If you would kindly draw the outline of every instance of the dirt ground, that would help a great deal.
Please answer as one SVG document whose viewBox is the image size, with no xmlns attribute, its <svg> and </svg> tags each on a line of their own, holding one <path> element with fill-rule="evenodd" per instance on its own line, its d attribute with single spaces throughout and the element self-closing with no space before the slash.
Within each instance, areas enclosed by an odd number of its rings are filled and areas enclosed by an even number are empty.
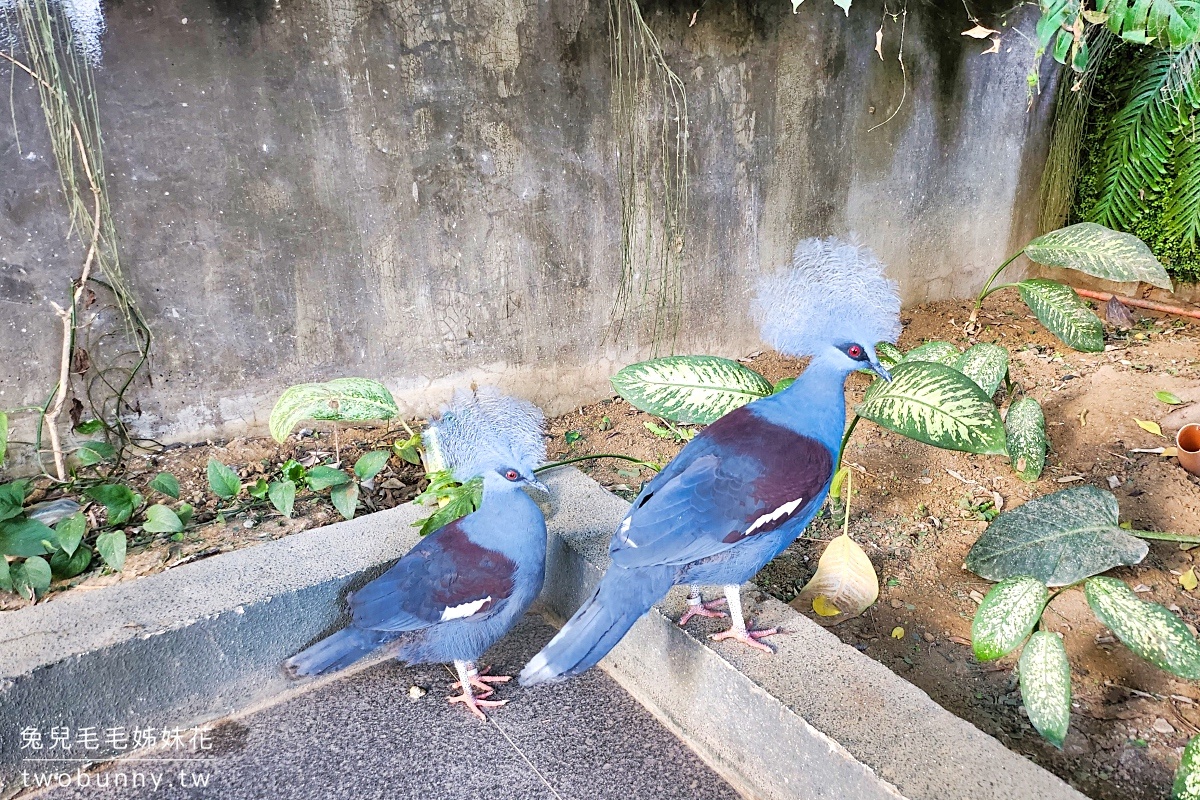
<svg viewBox="0 0 1200 800">
<path fill-rule="evenodd" d="M 1173 458 L 1130 451 L 1174 444 L 1139 427 L 1134 419 L 1158 421 L 1169 435 L 1186 421 L 1200 421 L 1200 326 L 1144 314 L 1132 332 L 1110 331 L 1106 353 L 1084 354 L 1069 350 L 1044 331 L 1012 293 L 998 293 L 985 304 L 982 332 L 970 339 L 962 333 L 970 305 L 961 301 L 930 304 L 905 311 L 902 350 L 936 338 L 965 345 L 990 340 L 1010 348 L 1015 391 L 1035 397 L 1044 408 L 1052 450 L 1043 477 L 1033 485 L 1019 481 L 1004 459 L 943 451 L 902 438 L 867 422 L 860 423 L 848 447 L 847 461 L 855 470 L 850 533 L 866 549 L 881 579 L 880 600 L 860 617 L 831 628 L 839 637 L 928 692 L 941 705 L 1100 800 L 1165 799 L 1185 742 L 1200 730 L 1200 687 L 1172 677 L 1135 657 L 1096 622 L 1078 589 L 1055 598 L 1045 619 L 1064 635 L 1072 667 L 1074 703 L 1071 728 L 1062 752 L 1043 742 L 1024 718 L 1010 657 L 984 666 L 974 660 L 969 643 L 971 617 L 990 585 L 962 568 L 963 560 L 986 523 L 975 510 L 998 495 L 1005 508 L 1082 481 L 1115 490 L 1124 520 L 1141 529 L 1200 535 L 1200 480 L 1185 473 Z M 310 432 L 281 446 L 266 438 L 199 443 L 135 458 L 123 479 L 153 502 L 165 501 L 147 486 L 161 469 L 174 473 L 183 485 L 182 499 L 196 505 L 198 526 L 179 541 L 131 529 L 128 561 L 120 575 L 94 570 L 53 588 L 49 601 L 61 590 L 86 591 L 341 519 L 326 498 L 300 492 L 294 519 L 286 521 L 265 502 L 219 518 L 204 472 L 210 454 L 234 468 L 248 481 L 293 457 L 307 464 L 335 460 L 330 435 Z M 657 421 L 614 398 L 549 421 L 550 459 L 616 452 L 662 465 L 683 446 L 644 427 Z M 1144 564 L 1112 572 L 1148 598 L 1174 609 L 1194 628 L 1200 624 L 1200 599 L 1178 582 L 1200 553 L 1166 542 L 1152 542 Z M 756 577 L 761 589 L 790 602 L 815 569 L 823 544 L 840 531 L 826 511 L 799 541 Z M 394 457 L 363 496 L 360 514 L 409 501 L 423 486 L 421 471 Z M 605 459 L 576 465 L 614 492 L 631 499 L 653 472 L 628 461 Z M 361 428 L 341 432 L 340 463 L 348 468 L 360 453 L 407 437 L 401 430 Z M 743 360 L 773 381 L 799 373 L 803 362 L 757 352 Z M 855 374 L 847 383 L 849 405 L 859 401 L 869 379 Z M 1154 397 L 1164 389 L 1186 401 L 1173 409 Z M 11 595 L 0 595 L 0 610 L 24 605 Z M 903 639 L 889 635 L 902 626 Z"/>
</svg>

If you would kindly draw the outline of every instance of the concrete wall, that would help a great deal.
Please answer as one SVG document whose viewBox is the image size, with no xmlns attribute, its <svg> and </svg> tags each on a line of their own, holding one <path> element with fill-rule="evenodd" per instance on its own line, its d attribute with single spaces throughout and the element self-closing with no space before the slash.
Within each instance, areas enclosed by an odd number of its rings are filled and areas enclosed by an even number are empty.
<svg viewBox="0 0 1200 800">
<path fill-rule="evenodd" d="M 492 379 L 557 411 L 610 392 L 606 378 L 622 364 L 650 352 L 649 311 L 634 304 L 617 336 L 610 329 L 621 268 L 616 143 L 612 117 L 607 4 L 575 0 L 218 0 L 112 3 L 98 87 L 106 140 L 106 169 L 127 275 L 156 335 L 150 378 L 136 387 L 138 430 L 165 439 L 262 428 L 274 399 L 286 384 L 348 375 L 379 377 L 411 411 L 425 412 L 457 382 Z M 1034 57 L 1027 42 L 1010 32 L 997 55 L 959 33 L 969 26 L 959 6 L 910 5 L 906 19 L 886 18 L 876 0 L 856 2 L 848 18 L 824 0 L 810 0 L 793 16 L 786 0 L 731 1 L 698 6 L 647 1 L 642 9 L 687 88 L 691 125 L 690 183 L 678 352 L 744 353 L 757 342 L 745 312 L 751 275 L 786 260 L 798 236 L 853 233 L 878 250 L 910 302 L 972 293 L 989 270 L 1032 234 L 1050 93 L 1027 108 L 1026 76 Z M 83 255 L 70 245 L 35 92 L 21 74 L 13 82 L 16 126 L 0 125 L 0 409 L 43 400 L 56 378 L 59 341 L 49 300 L 61 301 Z M 884 18 L 884 60 L 872 51 Z M 897 60 L 902 28 L 905 74 Z"/>
</svg>

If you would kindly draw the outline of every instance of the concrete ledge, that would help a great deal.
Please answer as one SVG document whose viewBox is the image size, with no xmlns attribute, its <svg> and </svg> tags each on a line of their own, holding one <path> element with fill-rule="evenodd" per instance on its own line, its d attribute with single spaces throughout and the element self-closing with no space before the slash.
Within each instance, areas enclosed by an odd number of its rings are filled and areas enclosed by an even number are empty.
<svg viewBox="0 0 1200 800">
<path fill-rule="evenodd" d="M 763 625 L 780 627 L 791 635 L 771 638 L 777 654 L 768 657 L 736 644 L 715 644 L 681 629 L 673 621 L 683 612 L 686 590 L 681 586 L 639 622 L 601 664 L 625 689 L 656 714 L 732 784 L 755 798 L 908 798 L 912 800 L 1083 800 L 1084 795 L 933 702 L 926 694 L 781 602 L 771 599 L 745 608 Z M 608 563 L 607 542 L 629 505 L 578 472 L 563 470 L 547 478 L 557 506 L 549 524 L 559 538 L 553 544 L 544 603 L 559 616 L 566 617 L 588 597 Z"/>
<path fill-rule="evenodd" d="M 406 506 L 308 532 L 93 592 L 71 594 L 46 605 L 6 614 L 0 641 L 0 780 L 11 787 L 22 756 L 19 731 L 26 726 L 190 726 L 273 700 L 297 686 L 282 675 L 279 662 L 338 623 L 344 591 L 371 578 L 418 539 L 410 523 L 425 510 Z M 793 633 L 773 641 L 780 651 L 772 658 L 694 637 L 670 621 L 683 607 L 681 589 L 639 623 L 603 664 L 625 689 L 649 708 L 720 773 L 748 795 L 767 798 L 910 798 L 914 800 L 1082 798 L 1065 784 L 936 705 L 925 694 L 784 605 L 770 600 L 750 609 L 756 617 Z M 563 469 L 546 476 L 552 493 L 550 562 L 543 604 L 554 616 L 566 617 L 590 593 L 607 562 L 607 541 L 627 505 L 575 470 Z"/>
</svg>

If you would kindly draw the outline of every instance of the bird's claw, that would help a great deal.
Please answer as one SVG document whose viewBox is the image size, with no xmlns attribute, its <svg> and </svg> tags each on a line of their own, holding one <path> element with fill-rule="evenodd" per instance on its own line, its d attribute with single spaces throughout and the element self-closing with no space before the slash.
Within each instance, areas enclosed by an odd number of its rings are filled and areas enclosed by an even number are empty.
<svg viewBox="0 0 1200 800">
<path fill-rule="evenodd" d="M 677 622 L 680 627 L 684 626 L 689 622 L 691 618 L 698 616 L 708 618 L 724 618 L 728 616 L 727 613 L 715 609 L 716 606 L 726 603 L 726 599 L 722 597 L 706 602 L 693 604 L 690 601 L 687 609 Z"/>
<path fill-rule="evenodd" d="M 450 696 L 447 701 L 451 704 L 462 702 L 479 720 L 486 722 L 487 718 L 484 714 L 481 708 L 497 708 L 507 704 L 508 700 L 487 700 L 475 697 L 469 690 L 465 690 L 462 694 Z"/>
<path fill-rule="evenodd" d="M 757 640 L 781 633 L 777 628 L 773 628 L 758 630 L 739 629 L 735 627 L 720 633 L 709 635 L 713 641 L 723 641 L 729 639 L 772 655 L 775 651 L 768 645 Z"/>
<path fill-rule="evenodd" d="M 499 683 L 505 683 L 511 680 L 511 676 L 501 676 L 503 675 L 492 676 L 484 674 L 479 674 L 468 678 L 469 682 L 472 687 L 479 690 L 478 698 L 485 698 L 491 696 L 494 692 L 494 688 L 488 684 Z M 462 681 L 456 681 L 451 684 L 451 689 L 462 689 Z"/>
</svg>

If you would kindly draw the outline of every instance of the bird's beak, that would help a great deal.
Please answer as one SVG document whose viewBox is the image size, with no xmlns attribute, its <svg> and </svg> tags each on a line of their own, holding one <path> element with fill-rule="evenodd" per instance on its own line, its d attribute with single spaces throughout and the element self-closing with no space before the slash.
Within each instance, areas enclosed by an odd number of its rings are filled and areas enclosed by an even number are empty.
<svg viewBox="0 0 1200 800">
<path fill-rule="evenodd" d="M 529 478 L 526 482 L 532 487 L 548 495 L 550 494 L 550 490 L 543 483 L 533 478 Z"/>
<path fill-rule="evenodd" d="M 887 382 L 892 382 L 892 375 L 876 359 L 870 362 L 871 369 L 881 378 Z"/>
</svg>

